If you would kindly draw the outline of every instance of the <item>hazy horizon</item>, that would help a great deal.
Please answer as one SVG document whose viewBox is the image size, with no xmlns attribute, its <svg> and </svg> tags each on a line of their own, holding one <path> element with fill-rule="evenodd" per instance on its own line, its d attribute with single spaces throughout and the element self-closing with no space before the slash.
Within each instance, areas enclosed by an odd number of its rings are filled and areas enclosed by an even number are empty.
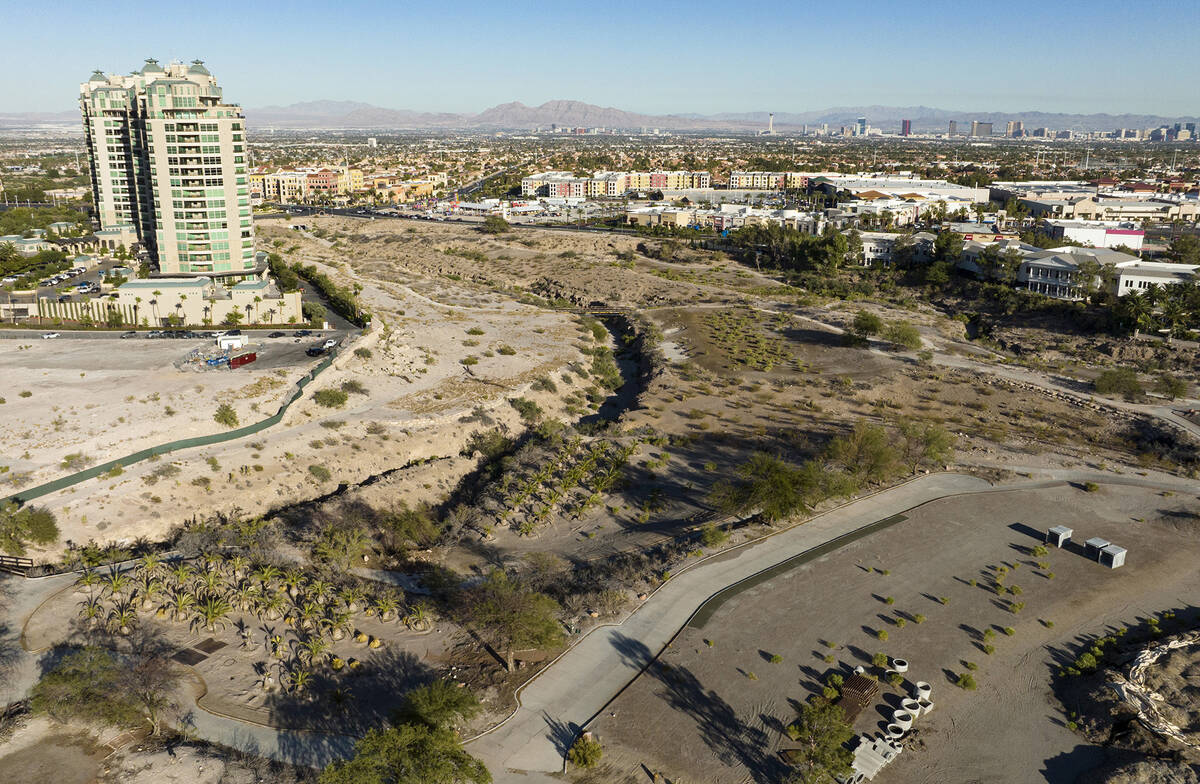
<svg viewBox="0 0 1200 784">
<path fill-rule="evenodd" d="M 216 1 L 199 14 L 143 2 L 118 3 L 102 12 L 78 0 L 55 5 L 56 15 L 87 20 L 87 24 L 47 24 L 46 9 L 24 5 L 8 11 L 9 29 L 23 31 L 0 51 L 0 68 L 22 77 L 0 81 L 0 113 L 59 112 L 73 109 L 79 84 L 95 69 L 123 74 L 140 67 L 144 59 L 204 59 L 231 101 L 253 109 L 316 100 L 357 101 L 384 108 L 471 114 L 513 100 L 533 107 L 552 99 L 571 100 L 643 114 L 797 113 L 843 106 L 925 106 L 956 111 L 1139 114 L 1182 117 L 1200 113 L 1191 69 L 1163 58 L 1165 53 L 1200 49 L 1200 7 L 1176 2 L 1145 2 L 1136 7 L 1137 25 L 1130 24 L 1130 7 L 1111 1 L 1044 3 L 1014 0 L 1003 7 L 978 10 L 942 0 L 811 8 L 776 2 L 747 2 L 732 15 L 728 4 L 704 0 L 643 5 L 623 1 L 584 7 L 536 2 L 504 6 L 466 0 L 451 6 L 383 6 L 351 0 L 338 6 L 335 18 L 327 5 L 301 0 L 282 8 Z"/>
</svg>

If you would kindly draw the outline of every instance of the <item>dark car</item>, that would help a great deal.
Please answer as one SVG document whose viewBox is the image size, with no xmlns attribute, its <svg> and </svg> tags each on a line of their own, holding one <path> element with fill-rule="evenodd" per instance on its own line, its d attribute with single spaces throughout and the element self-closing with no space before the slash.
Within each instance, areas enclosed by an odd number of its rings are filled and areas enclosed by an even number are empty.
<svg viewBox="0 0 1200 784">
<path fill-rule="evenodd" d="M 162 338 L 165 334 L 160 330 L 153 330 L 147 333 L 147 338 L 153 339 Z"/>
<path fill-rule="evenodd" d="M 227 335 L 233 336 L 237 336 L 242 335 L 242 331 L 239 329 L 233 329 L 226 332 Z"/>
<path fill-rule="evenodd" d="M 294 332 L 292 337 L 304 337 L 308 336 L 312 334 L 311 330 L 302 329 Z"/>
<path fill-rule="evenodd" d="M 130 330 L 132 331 L 127 331 L 121 334 L 120 336 L 122 339 L 133 338 L 137 337 L 138 332 Z"/>
<path fill-rule="evenodd" d="M 277 331 L 271 333 L 266 337 L 270 338 L 280 338 L 286 336 L 284 332 Z"/>
<path fill-rule="evenodd" d="M 324 355 L 328 351 L 320 346 L 314 346 L 306 349 L 306 354 L 311 357 L 316 357 Z"/>
</svg>

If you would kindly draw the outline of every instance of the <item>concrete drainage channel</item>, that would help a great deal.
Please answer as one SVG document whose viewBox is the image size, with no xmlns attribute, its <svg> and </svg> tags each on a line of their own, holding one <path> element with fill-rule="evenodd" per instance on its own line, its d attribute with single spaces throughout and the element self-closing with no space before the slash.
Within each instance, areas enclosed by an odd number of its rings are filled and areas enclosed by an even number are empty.
<svg viewBox="0 0 1200 784">
<path fill-rule="evenodd" d="M 836 550 L 848 544 L 907 520 L 907 515 L 898 514 L 864 526 L 790 558 L 772 567 L 731 585 L 709 598 L 694 614 L 687 625 L 701 630 L 711 617 L 725 602 L 743 592 Z"/>
</svg>

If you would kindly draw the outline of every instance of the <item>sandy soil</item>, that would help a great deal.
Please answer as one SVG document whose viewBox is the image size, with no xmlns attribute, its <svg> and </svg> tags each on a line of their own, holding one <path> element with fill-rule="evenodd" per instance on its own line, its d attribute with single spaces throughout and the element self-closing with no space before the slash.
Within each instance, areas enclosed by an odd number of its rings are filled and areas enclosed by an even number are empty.
<svg viewBox="0 0 1200 784">
<path fill-rule="evenodd" d="M 789 745 L 779 729 L 794 717 L 794 702 L 805 699 L 829 672 L 845 672 L 857 664 L 869 667 L 876 651 L 910 661 L 909 679 L 931 682 L 936 710 L 919 723 L 918 744 L 876 780 L 885 782 L 1008 781 L 1069 781 L 1103 757 L 1065 727 L 1065 718 L 1050 696 L 1049 678 L 1061 658 L 1056 648 L 1148 612 L 1196 599 L 1191 565 L 1200 549 L 1191 529 L 1181 529 L 1172 511 L 1199 508 L 1194 498 L 1166 497 L 1152 491 L 1111 485 L 1092 495 L 1068 486 L 942 500 L 913 511 L 904 522 L 755 587 L 726 602 L 703 628 L 686 628 L 657 665 L 624 692 L 594 727 L 618 771 L 631 771 L 639 765 L 690 781 L 733 782 L 778 771 L 776 751 Z M 1131 547 L 1128 566 L 1113 572 L 1073 552 L 1055 551 L 1044 559 L 1026 557 L 1022 550 L 1038 542 L 1032 535 L 1053 523 L 1074 526 L 1077 540 L 1101 535 Z M 1026 607 L 1015 616 L 985 584 L 998 564 L 1016 565 L 1006 583 L 1020 585 Z M 900 693 L 885 684 L 882 704 L 861 714 L 855 729 L 871 734 L 883 728 L 884 706 L 898 701 Z M 952 684 L 970 661 L 978 664 L 979 691 L 967 692 Z M 982 649 L 986 629 L 993 629 L 995 653 L 989 656 Z M 1046 559 L 1055 579 L 1033 564 Z"/>
<path fill-rule="evenodd" d="M 62 727 L 45 718 L 34 718 L 27 721 L 6 741 L 0 744 L 0 781 L 28 784 L 92 784 L 101 768 L 103 758 L 111 750 L 98 747 L 96 739 L 87 731 Z"/>
<path fill-rule="evenodd" d="M 131 541 L 139 537 L 156 538 L 194 513 L 231 512 L 257 513 L 314 497 L 419 460 L 456 457 L 471 431 L 459 422 L 479 407 L 513 429 L 522 429 L 518 416 L 506 402 L 509 396 L 525 395 L 553 413 L 561 408 L 556 395 L 530 391 L 531 382 L 582 358 L 574 341 L 578 334 L 573 317 L 517 303 L 490 293 L 472 294 L 470 303 L 442 305 L 403 285 L 363 280 L 363 297 L 375 315 L 374 330 L 354 341 L 276 428 L 253 437 L 132 466 L 118 477 L 93 480 L 39 500 L 57 514 L 63 541 Z M 155 343 L 157 365 L 121 373 L 95 388 L 92 372 L 75 370 L 84 360 L 77 343 L 44 341 L 39 352 L 8 359 L 24 368 L 38 365 L 27 357 L 54 356 L 60 384 L 54 395 L 61 402 L 48 411 L 39 387 L 29 399 L 10 392 L 6 409 L 27 405 L 29 417 L 77 416 L 92 422 L 86 443 L 69 423 L 58 438 L 5 413 L 4 422 L 13 441 L 11 456 L 42 444 L 41 465 L 47 466 L 66 452 L 81 451 L 100 461 L 146 445 L 219 428 L 211 419 L 215 393 L 245 395 L 236 402 L 242 423 L 273 412 L 272 397 L 281 397 L 301 370 L 289 371 L 287 379 L 270 372 L 264 376 L 285 381 L 268 394 L 250 398 L 253 377 L 176 371 L 169 363 L 183 349 Z M 338 387 L 347 382 L 360 382 L 366 394 L 353 394 L 344 408 L 328 409 L 312 403 L 311 391 Z M 438 499 L 458 478 L 448 476 L 410 500 Z M 126 425 L 137 429 L 141 440 L 109 443 Z M 322 483 L 308 470 L 313 464 L 329 469 L 333 479 Z M 161 409 L 169 400 L 180 413 L 166 419 Z M 113 410 L 127 411 L 122 424 L 109 421 Z M 370 359 L 353 354 L 356 347 L 370 350 Z M 219 377 L 230 389 L 223 392 L 212 386 Z M 62 379 L 86 373 L 67 387 Z M 473 356 L 478 362 L 467 367 L 460 360 Z M 562 395 L 572 391 L 569 385 L 559 385 Z"/>
</svg>

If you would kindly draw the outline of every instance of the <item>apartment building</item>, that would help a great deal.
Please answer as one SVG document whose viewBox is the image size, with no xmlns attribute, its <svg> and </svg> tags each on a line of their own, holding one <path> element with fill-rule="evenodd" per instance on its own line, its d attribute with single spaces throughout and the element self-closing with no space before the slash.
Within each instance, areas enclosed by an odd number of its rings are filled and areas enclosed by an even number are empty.
<svg viewBox="0 0 1200 784">
<path fill-rule="evenodd" d="M 127 224 L 135 227 L 139 243 L 150 253 L 161 273 L 175 275 L 238 276 L 253 274 L 256 268 L 251 217 L 244 118 L 240 106 L 225 102 L 221 88 L 202 62 L 161 64 L 149 58 L 140 70 L 126 76 L 95 72 L 80 87 L 80 106 L 91 171 L 92 192 L 101 229 Z"/>
<path fill-rule="evenodd" d="M 567 171 L 548 171 L 531 175 L 522 179 L 521 188 L 523 197 L 580 198 L 619 197 L 631 191 L 668 191 L 694 189 L 706 189 L 711 187 L 711 175 L 707 172 L 672 171 L 630 172 L 596 171 L 589 177 L 581 177 Z"/>
<path fill-rule="evenodd" d="M 730 175 L 728 188 L 732 189 L 745 190 L 770 190 L 803 189 L 808 187 L 810 179 L 809 175 L 799 172 L 733 171 Z"/>
</svg>

